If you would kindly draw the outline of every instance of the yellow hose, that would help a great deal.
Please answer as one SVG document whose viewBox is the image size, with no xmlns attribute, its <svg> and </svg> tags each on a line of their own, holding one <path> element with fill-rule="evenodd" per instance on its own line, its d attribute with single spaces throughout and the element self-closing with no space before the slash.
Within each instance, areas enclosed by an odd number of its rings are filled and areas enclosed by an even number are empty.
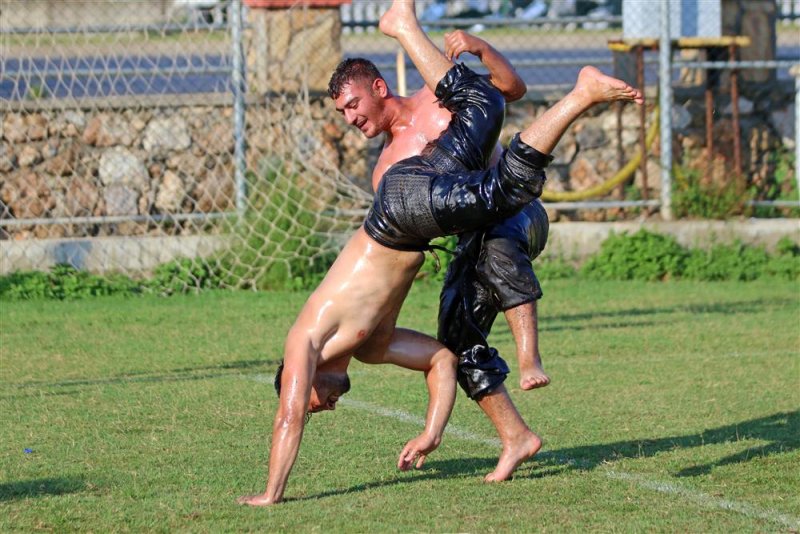
<svg viewBox="0 0 800 534">
<path fill-rule="evenodd" d="M 556 202 L 567 201 L 576 201 L 585 200 L 589 198 L 602 196 L 608 194 L 616 187 L 627 180 L 637 169 L 643 156 L 641 146 L 632 159 L 615 175 L 605 182 L 582 191 L 557 192 L 545 190 L 540 197 L 544 201 Z M 654 110 L 653 121 L 646 135 L 646 149 L 649 149 L 658 133 L 659 113 L 659 109 L 657 106 Z"/>
</svg>

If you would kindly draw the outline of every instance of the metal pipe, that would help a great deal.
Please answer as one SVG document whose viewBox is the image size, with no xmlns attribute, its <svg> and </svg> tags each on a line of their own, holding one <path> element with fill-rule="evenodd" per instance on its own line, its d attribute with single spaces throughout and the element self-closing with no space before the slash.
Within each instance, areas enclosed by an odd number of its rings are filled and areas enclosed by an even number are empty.
<svg viewBox="0 0 800 534">
<path fill-rule="evenodd" d="M 642 157 L 640 161 L 640 169 L 642 181 L 642 195 L 644 199 L 649 199 L 647 165 L 646 118 L 646 110 L 644 105 L 639 106 L 639 118 L 640 122 L 639 135 L 639 141 Z M 637 88 L 644 92 L 645 83 L 644 62 L 644 49 L 641 45 L 636 47 L 636 77 Z"/>
<path fill-rule="evenodd" d="M 713 128 L 714 100 L 713 91 L 710 80 L 710 72 L 706 72 L 706 76 L 704 93 L 705 111 L 705 143 L 707 154 L 707 164 L 704 175 L 707 179 L 710 175 L 712 170 L 714 158 L 714 143 Z"/>
<path fill-rule="evenodd" d="M 795 207 L 800 209 L 800 200 L 796 201 L 785 201 L 776 200 L 772 201 L 749 201 L 745 204 L 749 206 L 762 207 L 789 208 Z"/>
<path fill-rule="evenodd" d="M 234 151 L 235 203 L 237 211 L 240 217 L 244 215 L 246 208 L 246 188 L 245 171 L 246 167 L 245 154 L 245 108 L 244 104 L 245 86 L 245 77 L 242 44 L 242 17 L 241 0 L 233 0 L 230 7 L 229 20 L 231 28 L 231 36 L 233 48 L 232 53 L 232 80 L 234 103 Z"/>
<path fill-rule="evenodd" d="M 670 17 L 669 0 L 661 0 L 660 5 L 661 21 L 661 30 L 659 52 L 660 66 L 659 70 L 660 102 L 661 115 L 660 124 L 661 154 L 661 201 L 660 212 L 663 219 L 668 221 L 673 219 L 671 190 L 672 186 L 672 133 L 671 114 L 672 106 L 671 65 L 672 53 L 670 33 Z"/>
<path fill-rule="evenodd" d="M 800 195 L 800 65 L 797 65 L 793 68 L 792 73 L 795 78 L 795 175 L 798 195 Z"/>
<path fill-rule="evenodd" d="M 633 208 L 642 208 L 647 207 L 658 208 L 661 204 L 659 200 L 609 200 L 587 201 L 553 202 L 543 202 L 543 206 L 548 209 L 559 210 L 590 209 Z M 330 210 L 326 210 L 322 213 L 327 216 L 337 216 L 357 218 L 364 218 L 367 214 L 368 210 L 364 209 L 357 209 L 347 210 L 334 209 Z"/>
<path fill-rule="evenodd" d="M 227 30 L 225 23 L 203 24 L 173 24 L 159 25 L 109 25 L 66 27 L 47 27 L 37 28 L 33 27 L 15 28 L 4 28 L 0 30 L 0 35 L 36 35 L 65 34 L 95 34 L 128 32 L 135 33 L 152 33 L 165 34 L 184 33 L 188 31 L 206 30 L 208 31 Z"/>
<path fill-rule="evenodd" d="M 563 26 L 571 24 L 577 24 L 588 23 L 593 24 L 604 23 L 621 26 L 623 17 L 613 16 L 596 18 L 574 16 L 576 17 L 560 17 L 556 19 L 544 17 L 531 19 L 509 18 L 450 18 L 433 21 L 422 21 L 423 26 L 433 28 L 469 27 L 479 24 L 489 27 L 523 27 L 547 25 L 552 26 Z M 364 27 L 374 27 L 378 25 L 378 20 L 342 21 L 342 27 L 347 28 Z"/>
<path fill-rule="evenodd" d="M 672 63 L 672 68 L 729 69 L 788 68 L 798 65 L 796 61 L 789 60 L 773 61 L 681 61 L 677 60 Z M 130 69 L 122 69 L 114 71 L 115 75 L 134 76 L 150 74 L 165 75 L 165 68 L 171 69 L 167 74 L 187 75 L 194 74 L 219 74 L 231 72 L 231 66 L 180 68 L 176 68 L 155 66 L 151 69 L 142 68 Z M 592 57 L 582 58 L 556 59 L 548 60 L 534 59 L 528 60 L 524 59 L 514 60 L 515 68 L 527 67 L 563 66 L 606 65 L 613 64 L 613 59 Z M 0 78 L 5 80 L 31 76 L 46 77 L 62 77 L 66 74 L 64 70 L 7 69 L 0 73 Z M 101 69 L 78 68 L 65 70 L 71 76 L 92 76 L 109 71 Z M 378 68 L 398 67 L 398 63 L 388 63 L 376 62 Z M 475 61 L 466 61 L 465 64 L 470 67 L 479 67 L 482 63 Z M 644 64 L 656 64 L 660 62 L 655 59 L 645 59 Z M 414 70 L 413 65 L 406 65 Z"/>
<path fill-rule="evenodd" d="M 405 54 L 402 48 L 397 51 L 396 59 L 397 87 L 398 95 L 404 98 L 407 94 L 406 71 Z"/>
<path fill-rule="evenodd" d="M 662 203 L 658 200 L 651 200 L 629 201 L 622 200 L 618 201 L 592 201 L 570 202 L 554 202 L 550 203 L 544 202 L 543 205 L 546 209 L 561 210 L 584 209 L 624 208 L 641 207 L 659 207 Z"/>
<path fill-rule="evenodd" d="M 672 63 L 672 68 L 685 68 L 718 69 L 735 69 L 780 68 L 791 68 L 799 63 L 794 60 L 744 61 L 685 61 L 677 60 Z"/>
<path fill-rule="evenodd" d="M 23 226 L 46 225 L 95 224 L 110 224 L 122 222 L 173 222 L 197 220 L 208 220 L 235 216 L 232 212 L 213 212 L 209 213 L 172 214 L 154 215 L 131 215 L 109 216 L 71 217 L 23 219 L 0 219 L 0 227 L 18 227 Z"/>
<path fill-rule="evenodd" d="M 27 69 L 0 73 L 0 80 L 16 80 L 23 78 L 35 77 L 40 78 L 91 77 L 99 77 L 103 76 L 107 78 L 121 76 L 131 77 L 135 76 L 150 75 L 164 77 L 170 77 L 174 75 L 182 76 L 197 74 L 201 75 L 208 74 L 230 74 L 231 66 L 223 67 L 209 67 L 179 68 L 161 67 L 111 70 L 81 68 L 75 69 L 53 70 L 49 69 L 43 70 Z"/>
<path fill-rule="evenodd" d="M 545 59 L 514 59 L 513 64 L 516 70 L 522 67 L 566 66 L 584 66 L 588 64 L 595 65 L 613 65 L 613 58 L 609 57 L 605 58 L 595 57 L 577 57 L 575 58 Z M 471 68 L 483 66 L 480 61 L 475 61 L 467 60 L 462 63 Z M 395 63 L 381 62 L 374 62 L 379 69 L 382 68 L 394 67 Z M 406 64 L 408 68 L 417 70 L 410 62 Z M 655 64 L 658 62 L 645 60 L 645 64 Z"/>
<path fill-rule="evenodd" d="M 739 101 L 738 80 L 738 69 L 732 69 L 730 73 L 731 92 L 734 145 L 734 166 L 737 176 L 741 176 L 742 172 L 741 137 Z M 732 44 L 729 47 L 729 58 L 735 59 L 737 54 L 737 46 Z"/>
</svg>

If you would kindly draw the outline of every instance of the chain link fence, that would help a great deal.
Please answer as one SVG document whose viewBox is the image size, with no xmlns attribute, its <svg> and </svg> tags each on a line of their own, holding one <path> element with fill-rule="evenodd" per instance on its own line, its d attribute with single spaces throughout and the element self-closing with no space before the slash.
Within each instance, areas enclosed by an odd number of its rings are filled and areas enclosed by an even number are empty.
<svg viewBox="0 0 800 534">
<path fill-rule="evenodd" d="M 320 100 L 312 101 L 302 83 L 281 93 L 250 95 L 244 79 L 245 43 L 258 41 L 238 3 L 150 1 L 33 1 L 3 3 L 0 160 L 0 236 L 3 248 L 3 271 L 46 268 L 58 262 L 94 271 L 146 272 L 176 258 L 196 258 L 183 263 L 186 271 L 202 273 L 211 265 L 227 285 L 267 288 L 294 284 L 298 277 L 323 272 L 345 234 L 358 226 L 357 214 L 366 207 L 370 196 L 338 171 L 335 150 L 308 131 L 323 109 Z"/>
<path fill-rule="evenodd" d="M 392 87 L 404 93 L 423 84 L 392 41 L 377 33 L 376 22 L 390 1 L 355 1 L 334 7 L 287 2 L 176 0 L 6 0 L 0 7 L 2 57 L 0 61 L 0 244 L 3 272 L 67 263 L 93 271 L 148 272 L 176 258 L 187 258 L 183 267 L 192 274 L 212 267 L 228 286 L 270 288 L 308 284 L 319 278 L 347 235 L 360 224 L 371 197 L 368 178 L 380 146 L 341 122 L 323 95 L 328 76 L 341 57 L 367 56 L 380 67 Z M 655 132 L 658 77 L 658 48 L 625 39 L 624 1 L 589 2 L 567 0 L 417 2 L 417 11 L 434 40 L 459 27 L 483 37 L 508 56 L 529 87 L 526 101 L 509 109 L 509 131 L 518 128 L 570 87 L 581 65 L 591 64 L 646 88 L 649 104 L 643 116 L 630 107 L 607 110 L 582 122 L 562 142 L 550 175 L 551 210 L 566 216 L 608 213 L 610 208 L 655 209 L 663 204 L 659 149 L 646 132 Z M 677 161 L 693 172 L 701 160 L 706 181 L 723 180 L 733 151 L 730 65 L 701 62 L 736 59 L 708 54 L 714 47 L 696 47 L 670 75 L 676 88 L 670 121 Z M 774 189 L 768 202 L 794 194 L 792 161 L 766 161 L 795 142 L 791 109 L 765 106 L 778 93 L 748 94 L 739 118 L 743 175 L 756 176 Z M 761 12 L 756 32 L 773 31 L 769 62 L 739 63 L 740 87 L 770 83 L 793 84 L 787 70 L 800 56 L 797 1 L 787 0 Z M 717 150 L 680 160 L 701 149 L 707 136 L 705 86 L 714 87 L 712 134 Z M 740 33 L 753 14 L 739 11 L 728 23 L 730 33 Z M 597 197 L 575 199 L 568 195 L 612 183 Z M 710 67 L 716 70 L 712 85 L 703 77 Z M 623 53 L 614 49 L 614 42 L 630 45 Z M 776 187 L 774 177 L 777 168 L 785 175 Z M 770 123 L 759 123 L 758 114 L 770 116 Z"/>
</svg>

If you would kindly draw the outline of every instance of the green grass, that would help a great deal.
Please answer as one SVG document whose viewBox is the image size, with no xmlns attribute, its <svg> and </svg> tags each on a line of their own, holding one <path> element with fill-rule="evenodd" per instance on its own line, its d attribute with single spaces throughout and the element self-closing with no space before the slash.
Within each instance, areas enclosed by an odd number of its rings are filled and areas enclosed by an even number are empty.
<svg viewBox="0 0 800 534">
<path fill-rule="evenodd" d="M 573 281 L 547 282 L 540 308 L 543 358 L 554 383 L 541 391 L 520 392 L 509 330 L 500 318 L 492 338 L 514 369 L 507 385 L 521 413 L 546 442 L 537 460 L 522 465 L 512 482 L 489 486 L 480 482 L 498 458 L 494 431 L 474 404 L 460 394 L 444 442 L 421 471 L 399 473 L 394 466 L 403 443 L 421 429 L 402 414 L 423 417 L 426 397 L 422 376 L 395 367 L 351 365 L 352 389 L 335 413 L 316 414 L 310 423 L 282 505 L 265 510 L 236 506 L 236 496 L 264 490 L 269 437 L 276 399 L 270 384 L 285 334 L 306 295 L 287 293 L 213 293 L 183 297 L 99 298 L 85 301 L 0 303 L 0 421 L 4 432 L 0 453 L 0 531 L 218 531 L 309 532 L 663 531 L 668 532 L 796 531 L 800 525 L 800 388 L 800 292 L 796 283 L 618 283 Z M 408 301 L 399 324 L 434 332 L 437 288 L 418 284 Z"/>
</svg>

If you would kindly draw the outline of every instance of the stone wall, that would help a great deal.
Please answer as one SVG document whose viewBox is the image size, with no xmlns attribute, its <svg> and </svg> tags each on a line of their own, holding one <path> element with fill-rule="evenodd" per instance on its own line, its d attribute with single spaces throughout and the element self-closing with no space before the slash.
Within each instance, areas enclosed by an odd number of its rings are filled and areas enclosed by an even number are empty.
<svg viewBox="0 0 800 534">
<path fill-rule="evenodd" d="M 163 215 L 232 212 L 234 189 L 232 108 L 228 106 L 189 105 L 172 107 L 88 110 L 74 109 L 8 113 L 3 117 L 0 145 L 0 214 L 3 218 L 42 219 L 81 217 L 143 218 Z M 306 163 L 320 169 L 335 167 L 367 190 L 370 173 L 381 147 L 381 139 L 366 140 L 358 131 L 345 124 L 326 98 L 305 103 L 253 102 L 247 108 L 247 166 L 256 171 L 262 157 L 289 158 L 299 150 L 310 157 Z M 548 172 L 547 190 L 580 191 L 609 179 L 632 157 L 638 147 L 639 119 L 635 107 L 627 104 L 619 115 L 615 107 L 598 108 L 580 119 L 562 139 L 554 153 L 556 159 Z M 770 155 L 780 145 L 792 150 L 796 136 L 793 130 L 794 109 L 790 94 L 765 102 L 753 103 L 741 98 L 744 168 L 753 181 L 768 181 L 775 167 Z M 162 233 L 165 229 L 142 221 L 113 225 L 34 224 L 4 228 L 4 236 L 13 238 Z M 701 165 L 709 158 L 702 150 L 704 126 L 700 103 L 692 100 L 682 104 L 677 97 L 673 114 L 676 131 L 676 158 L 691 152 Z M 524 101 L 510 105 L 502 139 L 506 141 L 550 104 Z M 715 120 L 716 160 L 731 157 L 730 105 L 723 103 Z M 658 142 L 648 152 L 648 198 L 660 198 Z M 584 212 L 578 216 L 586 221 L 625 217 L 624 213 L 604 211 Z M 724 165 L 717 165 L 709 178 L 723 183 L 730 178 Z M 644 197 L 640 172 L 630 179 Z M 175 225 L 169 231 L 187 233 L 187 228 Z M 553 219 L 577 215 L 552 212 Z"/>
<path fill-rule="evenodd" d="M 3 119 L 0 147 L 0 199 L 3 218 L 30 219 L 84 217 L 133 217 L 145 215 L 223 211 L 231 209 L 232 187 L 232 168 L 231 157 L 233 145 L 231 110 L 205 106 L 165 109 L 160 108 L 131 110 L 54 110 L 29 113 L 7 113 Z M 121 227 L 56 224 L 5 228 L 13 238 L 104 235 L 109 231 L 138 234 L 148 231 L 147 225 L 122 223 Z"/>
</svg>

